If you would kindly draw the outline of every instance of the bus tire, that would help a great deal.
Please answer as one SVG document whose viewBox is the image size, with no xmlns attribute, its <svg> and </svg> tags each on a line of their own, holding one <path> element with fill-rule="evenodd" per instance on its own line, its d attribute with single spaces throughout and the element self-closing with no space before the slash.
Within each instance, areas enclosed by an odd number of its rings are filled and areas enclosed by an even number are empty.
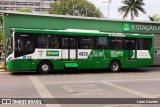
<svg viewBox="0 0 160 107">
<path fill-rule="evenodd" d="M 43 61 L 39 63 L 38 68 L 38 72 L 41 74 L 47 74 L 51 73 L 52 69 L 52 64 L 50 62 L 46 61 Z"/>
<path fill-rule="evenodd" d="M 117 61 L 113 61 L 111 62 L 109 67 L 110 71 L 114 72 L 118 72 L 120 69 L 120 63 Z"/>
</svg>

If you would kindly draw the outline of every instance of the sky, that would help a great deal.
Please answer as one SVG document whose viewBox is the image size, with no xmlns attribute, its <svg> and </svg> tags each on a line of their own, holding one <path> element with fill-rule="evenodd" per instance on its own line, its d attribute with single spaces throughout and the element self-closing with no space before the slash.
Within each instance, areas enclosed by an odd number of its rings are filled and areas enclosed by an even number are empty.
<svg viewBox="0 0 160 107">
<path fill-rule="evenodd" d="M 146 14 L 144 14 L 140 12 L 139 13 L 139 17 L 135 18 L 135 20 L 138 20 L 149 21 L 149 18 L 147 17 L 152 16 L 156 14 L 160 14 L 160 0 L 144 0 L 145 5 L 144 8 L 146 10 Z M 109 18 L 114 19 L 122 19 L 122 16 L 124 15 L 121 15 L 117 12 L 119 7 L 123 5 L 121 2 L 123 0 L 111 0 L 111 3 L 109 5 Z M 99 8 L 102 13 L 103 13 L 104 17 L 108 17 L 108 5 L 107 1 L 109 0 L 87 0 L 93 3 L 97 8 Z M 130 20 L 130 13 L 126 19 Z M 106 1 L 106 3 L 103 2 Z"/>
</svg>

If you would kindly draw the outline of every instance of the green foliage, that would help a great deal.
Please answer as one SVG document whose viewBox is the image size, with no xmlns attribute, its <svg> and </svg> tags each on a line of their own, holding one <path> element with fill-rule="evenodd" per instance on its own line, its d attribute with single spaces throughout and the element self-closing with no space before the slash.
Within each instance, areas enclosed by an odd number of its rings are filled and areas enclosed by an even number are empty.
<svg viewBox="0 0 160 107">
<path fill-rule="evenodd" d="M 160 22 L 160 15 L 154 14 L 156 15 L 150 16 L 149 17 L 150 21 Z"/>
<path fill-rule="evenodd" d="M 118 9 L 118 13 L 119 11 L 122 15 L 123 13 L 123 19 L 125 19 L 130 12 L 131 15 L 131 20 L 133 20 L 135 16 L 138 17 L 139 15 L 139 11 L 145 14 L 146 12 L 143 7 L 145 4 L 144 5 L 143 0 L 123 0 L 121 1 L 124 5 L 119 8 Z"/>
<path fill-rule="evenodd" d="M 1 28 L 0 29 L 0 43 L 3 43 L 4 39 L 3 32 Z"/>
<path fill-rule="evenodd" d="M 0 21 L 1 25 L 3 21 L 3 16 L 1 14 L 0 16 Z"/>
<path fill-rule="evenodd" d="M 67 15 L 75 16 L 79 16 L 94 17 L 101 17 L 103 16 L 100 10 L 95 7 L 94 4 L 91 3 L 86 0 L 59 0 L 59 2 L 53 3 L 51 5 L 51 10 L 48 12 L 51 14 Z"/>
<path fill-rule="evenodd" d="M 31 13 L 32 11 L 30 9 L 26 8 L 22 8 L 18 9 L 18 12 L 27 12 Z"/>
<path fill-rule="evenodd" d="M 3 17 L 4 16 L 0 15 L 0 43 L 3 43 L 4 38 L 3 35 L 3 29 L 1 28 L 3 25 Z"/>
</svg>

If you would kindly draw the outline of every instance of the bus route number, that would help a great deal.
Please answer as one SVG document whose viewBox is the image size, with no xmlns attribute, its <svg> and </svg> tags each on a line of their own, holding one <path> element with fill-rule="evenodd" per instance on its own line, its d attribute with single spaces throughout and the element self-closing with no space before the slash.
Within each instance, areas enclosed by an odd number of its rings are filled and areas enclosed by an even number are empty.
<svg viewBox="0 0 160 107">
<path fill-rule="evenodd" d="M 79 52 L 79 55 L 82 56 L 88 56 L 88 52 Z"/>
</svg>

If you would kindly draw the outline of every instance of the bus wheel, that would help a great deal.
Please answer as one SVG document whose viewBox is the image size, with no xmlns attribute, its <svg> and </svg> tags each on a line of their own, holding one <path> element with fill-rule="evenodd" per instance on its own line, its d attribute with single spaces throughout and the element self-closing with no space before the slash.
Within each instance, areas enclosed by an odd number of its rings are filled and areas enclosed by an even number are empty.
<svg viewBox="0 0 160 107">
<path fill-rule="evenodd" d="M 51 73 L 52 69 L 52 66 L 50 62 L 44 61 L 42 62 L 38 65 L 38 72 L 42 74 L 47 74 Z"/>
<path fill-rule="evenodd" d="M 120 63 L 117 61 L 112 61 L 110 64 L 110 68 L 109 66 L 110 71 L 114 72 L 118 72 L 120 69 Z"/>
</svg>

